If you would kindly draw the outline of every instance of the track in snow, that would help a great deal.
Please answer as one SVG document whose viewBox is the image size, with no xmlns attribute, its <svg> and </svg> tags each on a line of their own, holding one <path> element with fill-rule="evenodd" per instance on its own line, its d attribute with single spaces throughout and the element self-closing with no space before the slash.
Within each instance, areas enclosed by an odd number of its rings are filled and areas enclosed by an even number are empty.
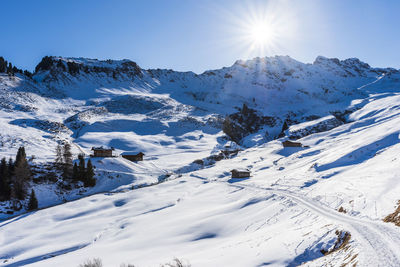
<svg viewBox="0 0 400 267">
<path fill-rule="evenodd" d="M 335 211 L 328 207 L 318 202 L 313 200 L 286 190 L 273 189 L 236 183 L 230 185 L 232 186 L 244 189 L 246 188 L 266 191 L 283 196 L 297 203 L 316 214 L 317 214 L 344 226 L 361 245 L 363 248 L 364 259 L 368 261 L 368 266 L 400 266 L 400 230 L 395 226 L 378 221 L 374 221 L 366 219 L 357 218 Z"/>
</svg>

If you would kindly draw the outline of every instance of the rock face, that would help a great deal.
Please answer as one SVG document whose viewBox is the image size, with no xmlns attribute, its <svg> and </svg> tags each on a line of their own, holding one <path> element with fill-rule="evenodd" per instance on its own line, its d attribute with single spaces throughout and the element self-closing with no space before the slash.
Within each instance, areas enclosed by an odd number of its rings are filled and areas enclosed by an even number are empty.
<svg viewBox="0 0 400 267">
<path fill-rule="evenodd" d="M 289 129 L 285 132 L 289 139 L 295 140 L 311 134 L 330 130 L 338 126 L 343 124 L 343 122 L 332 115 L 327 116 L 316 120 L 306 122 L 295 125 L 290 126 Z"/>
<path fill-rule="evenodd" d="M 101 61 L 95 60 L 91 60 L 80 58 L 71 58 L 53 57 L 46 56 L 42 60 L 35 68 L 35 73 L 42 71 L 49 71 L 50 76 L 56 76 L 62 72 L 67 72 L 71 75 L 77 75 L 82 72 L 83 73 L 104 73 L 112 75 L 115 79 L 119 73 L 127 73 L 133 76 L 140 75 L 141 71 L 140 67 L 134 62 L 129 60 L 116 61 L 112 60 Z"/>
<path fill-rule="evenodd" d="M 255 110 L 248 108 L 244 103 L 242 109 L 238 112 L 227 116 L 223 124 L 223 129 L 224 133 L 228 135 L 232 140 L 236 142 L 240 142 L 242 138 L 249 134 L 259 131 L 262 127 L 266 125 L 271 127 L 276 126 L 277 118 L 268 116 L 264 116 L 260 115 Z"/>
</svg>

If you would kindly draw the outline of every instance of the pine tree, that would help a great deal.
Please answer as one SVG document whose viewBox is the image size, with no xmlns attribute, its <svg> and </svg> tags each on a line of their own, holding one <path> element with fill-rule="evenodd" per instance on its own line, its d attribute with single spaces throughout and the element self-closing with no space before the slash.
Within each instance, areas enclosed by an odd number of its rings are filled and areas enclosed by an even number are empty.
<svg viewBox="0 0 400 267">
<path fill-rule="evenodd" d="M 12 76 L 14 75 L 12 63 L 11 65 L 11 62 L 8 63 L 7 73 Z"/>
<path fill-rule="evenodd" d="M 285 136 L 285 131 L 289 128 L 288 125 L 287 121 L 285 120 L 280 133 L 278 136 L 280 138 Z"/>
<path fill-rule="evenodd" d="M 5 61 L 3 57 L 0 57 L 0 73 L 5 73 L 7 68 L 7 61 Z"/>
<path fill-rule="evenodd" d="M 8 167 L 8 172 L 9 174 L 8 175 L 10 179 L 14 174 L 15 166 L 15 164 L 12 159 L 13 158 L 9 158 Z"/>
<path fill-rule="evenodd" d="M 87 164 L 86 173 L 84 181 L 84 186 L 87 187 L 91 187 L 95 186 L 96 182 L 96 179 L 94 177 L 94 171 L 93 166 L 90 159 L 89 159 Z"/>
<path fill-rule="evenodd" d="M 63 166 L 63 153 L 61 145 L 58 144 L 56 148 L 56 157 L 54 163 L 54 167 L 59 170 L 61 170 Z"/>
<path fill-rule="evenodd" d="M 38 208 L 38 201 L 35 194 L 34 190 L 32 189 L 28 205 L 28 209 L 29 211 L 34 210 Z"/>
<path fill-rule="evenodd" d="M 32 73 L 30 71 L 26 70 L 24 70 L 23 73 L 24 75 L 30 78 L 32 78 Z"/>
<path fill-rule="evenodd" d="M 78 173 L 79 179 L 80 181 L 84 181 L 86 173 L 86 169 L 85 164 L 84 154 L 80 153 L 78 156 L 79 163 L 78 168 Z"/>
<path fill-rule="evenodd" d="M 285 119 L 283 126 L 282 125 L 282 130 L 281 131 L 283 132 L 287 130 L 289 128 L 286 120 Z"/>
<path fill-rule="evenodd" d="M 73 166 L 72 178 L 74 181 L 78 181 L 81 180 L 81 179 L 79 175 L 79 171 L 77 163 L 75 162 Z"/>
<path fill-rule="evenodd" d="M 21 157 L 19 160 L 15 165 L 14 175 L 12 180 L 13 182 L 13 189 L 15 197 L 21 200 L 23 200 L 24 199 L 26 195 L 26 191 L 27 183 L 30 179 L 31 178 L 31 174 L 29 165 L 26 159 L 26 157 Z"/>
<path fill-rule="evenodd" d="M 68 143 L 66 143 L 63 148 L 63 171 L 62 176 L 64 180 L 73 178 L 72 177 L 72 169 L 73 167 L 72 160 L 71 145 Z"/>
<path fill-rule="evenodd" d="M 2 158 L 1 162 L 0 163 L 0 200 L 9 200 L 11 195 L 10 180 L 7 162 L 6 159 L 7 158 Z"/>
<path fill-rule="evenodd" d="M 15 164 L 16 165 L 18 165 L 19 164 L 21 160 L 26 160 L 26 156 L 25 149 L 22 145 L 18 150 L 16 157 Z"/>
</svg>

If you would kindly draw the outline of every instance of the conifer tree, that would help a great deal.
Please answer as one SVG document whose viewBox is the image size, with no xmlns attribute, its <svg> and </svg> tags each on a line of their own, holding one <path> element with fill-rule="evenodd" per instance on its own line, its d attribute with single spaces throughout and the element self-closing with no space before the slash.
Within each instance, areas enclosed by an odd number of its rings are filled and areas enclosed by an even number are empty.
<svg viewBox="0 0 400 267">
<path fill-rule="evenodd" d="M 281 131 L 283 132 L 287 130 L 289 128 L 286 120 L 285 119 L 283 126 L 282 125 L 282 130 Z"/>
<path fill-rule="evenodd" d="M 9 61 L 7 70 L 8 72 L 13 70 L 12 69 L 13 67 L 11 61 L 10 63 Z"/>
<path fill-rule="evenodd" d="M 7 61 L 5 61 L 3 57 L 0 57 L 0 73 L 5 73 L 7 68 Z"/>
<path fill-rule="evenodd" d="M 280 133 L 278 136 L 280 138 L 285 136 L 285 131 L 289 128 L 288 125 L 287 121 L 285 120 Z"/>
<path fill-rule="evenodd" d="M 11 195 L 10 180 L 7 162 L 6 159 L 7 158 L 2 158 L 1 162 L 0 163 L 0 200 L 9 200 Z"/>
<path fill-rule="evenodd" d="M 71 145 L 68 143 L 66 143 L 63 148 L 63 171 L 62 176 L 64 180 L 73 178 L 72 177 L 72 169 L 73 167 L 72 160 Z"/>
<path fill-rule="evenodd" d="M 11 178 L 13 176 L 15 168 L 15 165 L 12 159 L 13 158 L 9 158 L 8 165 L 8 171 L 9 175 L 8 173 L 9 178 Z"/>
<path fill-rule="evenodd" d="M 16 156 L 15 165 L 18 165 L 19 164 L 21 160 L 26 160 L 26 156 L 25 149 L 22 145 L 21 147 L 19 147 L 18 151 Z"/>
<path fill-rule="evenodd" d="M 60 144 L 58 144 L 56 148 L 56 157 L 54 163 L 54 167 L 59 170 L 61 170 L 63 166 L 63 150 Z"/>
<path fill-rule="evenodd" d="M 28 205 L 28 209 L 29 211 L 34 210 L 38 208 L 38 201 L 35 194 L 34 190 L 32 189 L 30 196 L 30 197 Z"/>
<path fill-rule="evenodd" d="M 81 180 L 79 175 L 79 171 L 77 163 L 75 162 L 73 166 L 72 178 L 74 181 L 78 181 Z"/>
<path fill-rule="evenodd" d="M 13 181 L 13 188 L 15 197 L 21 200 L 23 200 L 24 199 L 26 195 L 26 191 L 27 183 L 30 179 L 31 178 L 31 174 L 29 165 L 25 156 L 24 158 L 22 153 L 18 161 L 15 165 L 14 173 L 12 181 Z"/>
<path fill-rule="evenodd" d="M 91 187 L 95 186 L 96 182 L 96 179 L 94 177 L 94 171 L 93 166 L 90 159 L 89 159 L 87 164 L 86 173 L 84 181 L 84 186 L 87 187 Z"/>
<path fill-rule="evenodd" d="M 79 163 L 78 168 L 78 173 L 79 179 L 80 181 L 84 181 L 86 173 L 86 169 L 85 164 L 84 154 L 80 153 L 78 156 Z"/>
<path fill-rule="evenodd" d="M 32 78 L 32 73 L 30 71 L 26 70 L 24 70 L 23 73 L 24 75 L 30 78 Z"/>
</svg>

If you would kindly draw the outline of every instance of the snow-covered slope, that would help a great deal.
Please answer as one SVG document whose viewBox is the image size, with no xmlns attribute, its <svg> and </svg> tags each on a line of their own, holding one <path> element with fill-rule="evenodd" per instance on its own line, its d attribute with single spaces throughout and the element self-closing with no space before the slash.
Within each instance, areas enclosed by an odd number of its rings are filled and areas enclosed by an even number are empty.
<svg viewBox="0 0 400 267">
<path fill-rule="evenodd" d="M 71 191 L 66 194 L 54 193 L 51 185 L 36 185 L 40 208 L 87 196 L 91 196 L 3 221 L 0 225 L 0 266 L 77 266 L 88 258 L 101 257 L 105 266 L 118 266 L 123 262 L 144 266 L 156 266 L 175 257 L 186 259 L 194 266 L 295 266 L 305 262 L 310 266 L 354 264 L 361 266 L 398 266 L 400 262 L 399 248 L 400 232 L 395 226 L 381 222 L 382 218 L 393 211 L 400 191 L 397 173 L 399 132 L 400 71 L 392 69 L 376 69 L 356 59 L 339 60 L 318 57 L 313 64 L 304 64 L 287 57 L 260 58 L 236 62 L 233 66 L 200 74 L 176 72 L 171 70 L 144 70 L 131 61 L 101 61 L 78 58 L 52 57 L 39 64 L 33 80 L 18 74 L 15 78 L 0 74 L 0 88 L 3 99 L 0 111 L 1 141 L 0 156 L 13 156 L 19 145 L 25 145 L 28 155 L 35 155 L 37 164 L 53 160 L 55 145 L 63 139 L 72 142 L 74 155 L 81 152 L 89 154 L 91 146 L 114 146 L 117 154 L 126 151 L 141 151 L 145 153 L 145 162 L 133 163 L 120 158 L 95 159 L 97 187 L 83 191 Z M 276 124 L 260 127 L 242 140 L 240 146 L 232 145 L 222 131 L 224 116 L 241 111 L 243 103 L 259 115 L 273 118 Z M 288 137 L 277 138 L 285 121 L 289 126 L 286 135 L 294 134 L 303 147 L 283 148 L 281 142 Z M 352 236 L 345 247 L 323 255 L 320 250 L 331 251 L 337 239 L 336 230 L 349 232 Z M 252 178 L 242 180 L 230 179 L 230 171 L 235 168 L 251 169 Z M 217 153 L 228 148 L 241 149 L 238 155 L 227 158 Z M 341 206 L 347 214 L 336 212 Z"/>
</svg>

